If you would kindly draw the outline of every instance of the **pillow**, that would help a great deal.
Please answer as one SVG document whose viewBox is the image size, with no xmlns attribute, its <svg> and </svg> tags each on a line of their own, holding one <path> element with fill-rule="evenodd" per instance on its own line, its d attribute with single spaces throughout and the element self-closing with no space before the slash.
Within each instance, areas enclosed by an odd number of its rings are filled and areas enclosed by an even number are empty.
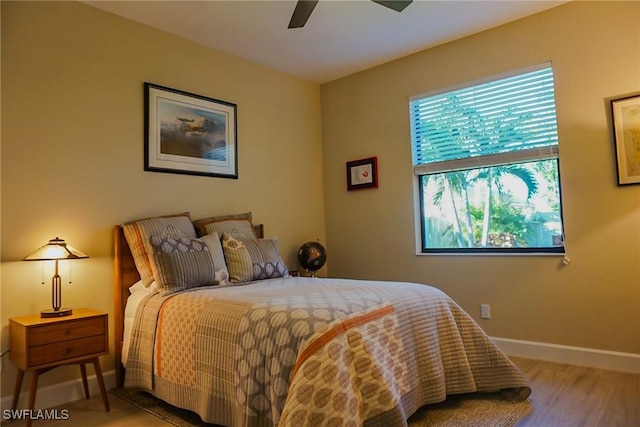
<svg viewBox="0 0 640 427">
<path fill-rule="evenodd" d="M 258 239 L 253 229 L 253 225 L 249 221 L 243 220 L 227 220 L 227 221 L 211 223 L 205 226 L 207 234 L 216 233 L 220 235 L 227 234 L 238 240 L 251 240 Z"/>
<path fill-rule="evenodd" d="M 236 214 L 197 219 L 193 223 L 199 238 L 217 231 L 221 237 L 223 233 L 227 233 L 239 239 L 253 239 L 258 237 L 255 232 L 252 223 L 252 212 Z"/>
<path fill-rule="evenodd" d="M 226 264 L 219 234 L 216 232 L 202 237 L 198 239 L 204 242 L 207 246 L 213 262 L 215 273 L 215 284 L 222 286 L 225 286 L 229 284 L 229 272 Z"/>
<path fill-rule="evenodd" d="M 158 290 L 162 295 L 166 295 L 187 289 L 203 286 L 212 285 L 216 282 L 215 277 L 215 266 L 207 244 L 203 240 L 182 238 L 175 239 L 152 236 L 150 240 L 153 250 L 156 266 L 155 280 L 158 285 Z"/>
<path fill-rule="evenodd" d="M 149 218 L 133 221 L 123 225 L 124 234 L 134 259 L 134 262 L 143 282 L 144 286 L 148 287 L 152 282 L 154 278 L 154 273 L 155 263 L 150 242 L 150 236 L 157 236 L 178 238 L 182 237 L 187 238 L 196 238 L 196 233 L 188 212 L 180 214 Z"/>
<path fill-rule="evenodd" d="M 148 288 L 144 286 L 144 285 L 141 279 L 128 288 L 130 293 L 131 294 L 142 291 L 147 292 L 148 292 Z"/>
<path fill-rule="evenodd" d="M 224 232 L 222 240 L 222 245 L 228 268 L 231 282 L 246 282 L 254 280 L 258 280 L 281 277 L 288 277 L 288 270 L 279 253 L 277 240 L 273 239 L 257 239 L 245 240 L 237 239 Z"/>
</svg>

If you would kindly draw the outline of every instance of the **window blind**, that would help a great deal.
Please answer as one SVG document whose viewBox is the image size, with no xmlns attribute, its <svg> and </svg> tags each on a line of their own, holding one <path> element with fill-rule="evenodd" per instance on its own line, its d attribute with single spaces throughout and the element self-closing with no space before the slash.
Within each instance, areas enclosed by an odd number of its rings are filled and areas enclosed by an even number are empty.
<svg viewBox="0 0 640 427">
<path fill-rule="evenodd" d="M 410 100 L 410 110 L 414 172 L 420 174 L 449 171 L 514 163 L 539 159 L 558 158 L 558 144 L 554 89 L 553 72 L 550 64 L 544 64 L 541 68 L 508 77 L 417 98 Z"/>
</svg>

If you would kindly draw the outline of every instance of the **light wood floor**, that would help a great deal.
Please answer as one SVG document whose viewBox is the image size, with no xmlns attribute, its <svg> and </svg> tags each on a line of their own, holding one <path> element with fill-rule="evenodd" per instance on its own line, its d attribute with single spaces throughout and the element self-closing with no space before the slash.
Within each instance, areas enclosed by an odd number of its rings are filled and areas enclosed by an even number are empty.
<svg viewBox="0 0 640 427">
<path fill-rule="evenodd" d="M 532 411 L 517 423 L 517 427 L 640 427 L 640 375 L 632 374 L 519 358 L 513 358 L 514 362 L 518 365 L 530 381 L 532 389 L 531 401 Z M 81 400 L 58 408 L 68 410 L 70 419 L 57 421 L 43 420 L 33 422 L 33 427 L 123 427 L 127 426 L 166 427 L 170 424 L 110 394 L 111 412 L 105 413 L 99 394 L 88 400 Z M 26 423 L 15 421 L 2 421 L 3 426 L 20 427 Z"/>
<path fill-rule="evenodd" d="M 512 358 L 529 380 L 532 388 L 532 412 L 518 423 L 518 427 L 544 426 L 553 427 L 578 426 L 591 427 L 640 427 L 640 375 L 634 374 L 517 358 Z"/>
</svg>

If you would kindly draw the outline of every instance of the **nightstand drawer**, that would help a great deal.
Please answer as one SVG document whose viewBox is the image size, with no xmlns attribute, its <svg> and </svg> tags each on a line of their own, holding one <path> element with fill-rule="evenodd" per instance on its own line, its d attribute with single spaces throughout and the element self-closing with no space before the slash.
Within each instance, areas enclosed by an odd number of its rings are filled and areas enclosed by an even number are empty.
<svg viewBox="0 0 640 427">
<path fill-rule="evenodd" d="M 103 354 L 106 353 L 104 334 L 90 337 L 76 339 L 33 347 L 30 348 L 29 357 L 29 366 L 39 366 L 54 362 L 64 363 L 65 360 L 73 359 L 78 357 Z"/>
<path fill-rule="evenodd" d="M 91 318 L 64 322 L 33 327 L 29 330 L 29 347 L 38 346 L 44 344 L 48 344 L 98 335 L 103 336 L 105 333 L 105 322 L 104 317 Z"/>
</svg>

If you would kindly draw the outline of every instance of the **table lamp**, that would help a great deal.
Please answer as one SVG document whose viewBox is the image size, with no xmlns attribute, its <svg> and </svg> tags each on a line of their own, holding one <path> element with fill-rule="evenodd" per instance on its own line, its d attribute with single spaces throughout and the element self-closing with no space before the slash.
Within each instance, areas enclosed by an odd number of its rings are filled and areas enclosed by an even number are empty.
<svg viewBox="0 0 640 427">
<path fill-rule="evenodd" d="M 45 310 L 41 311 L 41 317 L 46 318 L 67 316 L 72 314 L 72 309 L 68 308 L 61 308 L 62 304 L 61 287 L 61 278 L 58 272 L 58 264 L 59 260 L 67 260 L 88 258 L 88 256 L 74 248 L 66 244 L 64 240 L 56 237 L 23 259 L 25 261 L 46 261 L 51 260 L 55 261 L 55 273 L 52 278 L 52 309 Z"/>
</svg>

